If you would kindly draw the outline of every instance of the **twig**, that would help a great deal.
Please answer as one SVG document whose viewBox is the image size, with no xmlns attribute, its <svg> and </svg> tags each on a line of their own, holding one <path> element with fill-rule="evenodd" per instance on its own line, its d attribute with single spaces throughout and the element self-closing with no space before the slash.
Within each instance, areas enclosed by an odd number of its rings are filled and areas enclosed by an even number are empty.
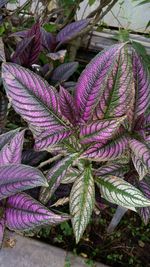
<svg viewBox="0 0 150 267">
<path fill-rule="evenodd" d="M 55 156 L 39 164 L 38 168 L 40 168 L 44 167 L 44 166 L 49 164 L 59 159 L 64 155 L 61 154 L 59 154 Z"/>
</svg>

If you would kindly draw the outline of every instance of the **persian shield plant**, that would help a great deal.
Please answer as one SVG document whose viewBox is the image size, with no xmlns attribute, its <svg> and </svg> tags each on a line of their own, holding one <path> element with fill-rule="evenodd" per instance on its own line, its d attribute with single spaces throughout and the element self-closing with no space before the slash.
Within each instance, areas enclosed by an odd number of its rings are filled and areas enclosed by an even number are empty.
<svg viewBox="0 0 150 267">
<path fill-rule="evenodd" d="M 16 112 L 20 114 L 24 120 L 28 123 L 29 128 L 32 132 L 35 140 L 35 150 L 46 150 L 51 152 L 54 156 L 58 155 L 56 164 L 47 172 L 46 176 L 49 187 L 47 188 L 42 187 L 39 198 L 42 203 L 46 204 L 53 195 L 61 183 L 67 184 L 72 182 L 72 188 L 70 194 L 70 215 L 77 243 L 82 236 L 90 219 L 96 201 L 95 190 L 95 186 L 99 188 L 102 201 L 109 202 L 125 208 L 133 210 L 138 212 L 145 222 L 148 222 L 150 214 L 150 152 L 149 147 L 150 137 L 149 133 L 150 125 L 150 111 L 149 107 L 150 89 L 149 75 L 140 57 L 133 49 L 129 51 L 127 44 L 121 43 L 113 46 L 108 49 L 101 52 L 89 63 L 79 78 L 74 94 L 71 95 L 68 91 L 61 86 L 59 92 L 38 75 L 23 67 L 12 63 L 3 63 L 2 72 L 3 81 L 7 94 L 12 105 Z M 17 205 L 26 212 L 30 212 L 31 206 L 30 207 L 22 200 L 27 198 L 24 192 L 8 198 L 9 207 L 11 206 L 13 210 L 8 209 L 7 214 L 11 214 L 11 220 L 6 224 L 13 229 L 24 229 L 22 225 L 30 226 L 30 220 L 26 222 L 26 217 L 21 216 L 16 210 Z M 38 221 L 41 215 L 33 218 Z M 40 208 L 42 215 L 45 208 Z M 44 216 L 49 216 L 46 212 Z M 21 201 L 17 202 L 20 197 Z M 37 204 L 34 205 L 33 211 Z"/>
</svg>

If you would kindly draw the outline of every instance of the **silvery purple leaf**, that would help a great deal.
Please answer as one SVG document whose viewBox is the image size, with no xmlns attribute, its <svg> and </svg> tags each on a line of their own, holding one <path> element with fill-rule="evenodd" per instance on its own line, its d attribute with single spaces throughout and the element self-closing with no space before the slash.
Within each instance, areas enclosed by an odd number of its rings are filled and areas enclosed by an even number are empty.
<svg viewBox="0 0 150 267">
<path fill-rule="evenodd" d="M 42 151 L 38 152 L 39 151 L 34 151 L 33 149 L 29 149 L 27 150 L 23 150 L 22 154 L 22 158 L 21 163 L 27 165 L 33 166 L 37 166 L 41 161 L 45 160 L 46 157 L 48 153 L 46 151 Z"/>
<path fill-rule="evenodd" d="M 81 156 L 81 158 L 87 158 L 93 161 L 104 161 L 113 160 L 119 157 L 124 153 L 128 146 L 128 139 L 126 136 L 122 136 L 112 141 L 110 141 L 104 145 L 101 143 L 94 144 L 92 145 L 86 150 L 84 152 Z"/>
<path fill-rule="evenodd" d="M 76 71 L 79 65 L 79 63 L 77 62 L 68 62 L 70 63 L 66 63 L 62 64 L 55 69 L 52 73 L 51 77 L 50 77 L 52 81 L 59 82 L 63 82 L 69 79 L 72 74 Z"/>
<path fill-rule="evenodd" d="M 85 143 L 89 144 L 91 142 L 98 142 L 103 140 L 107 140 L 111 139 L 114 134 L 120 126 L 120 125 L 123 121 L 126 118 L 124 117 L 120 117 L 122 118 L 115 119 L 101 120 L 93 121 L 92 123 L 88 124 L 84 124 L 80 126 L 80 138 L 82 143 L 87 144 Z"/>
<path fill-rule="evenodd" d="M 43 28 L 41 26 L 41 40 L 43 48 L 44 48 L 49 52 L 53 51 L 56 45 L 56 39 L 54 35 L 51 34 L 53 33 L 48 32 Z"/>
<path fill-rule="evenodd" d="M 130 139 L 129 144 L 130 148 L 132 152 L 136 157 L 138 159 L 144 164 L 148 171 L 149 169 L 150 171 L 150 150 L 147 145 L 135 139 Z"/>
<path fill-rule="evenodd" d="M 150 207 L 145 207 L 138 209 L 138 211 L 142 219 L 146 225 L 148 224 L 150 217 Z M 144 194 L 146 197 L 150 199 L 150 186 L 147 182 L 143 180 L 144 181 L 140 181 L 139 184 L 140 189 Z"/>
<path fill-rule="evenodd" d="M 56 37 L 57 42 L 59 42 L 63 43 L 67 41 L 68 41 L 76 36 L 76 34 L 77 34 L 85 28 L 87 27 L 90 21 L 91 20 L 86 19 L 82 19 L 84 20 L 80 20 L 67 25 L 68 26 L 66 26 L 61 30 L 59 32 Z"/>
<path fill-rule="evenodd" d="M 12 138 L 10 142 L 5 145 L 0 152 L 0 166 L 8 164 L 13 164 L 11 163 L 17 164 L 21 163 L 21 157 L 23 145 L 24 140 L 24 136 L 25 130 L 22 131 L 16 134 L 13 138 Z"/>
<path fill-rule="evenodd" d="M 6 60 L 5 57 L 4 45 L 2 37 L 0 37 L 0 61 L 5 61 Z"/>
<path fill-rule="evenodd" d="M 19 192 L 22 191 L 39 186 L 47 186 L 47 182 L 46 179 L 41 172 L 37 169 L 29 166 L 18 164 L 10 164 L 8 165 L 0 166 L 0 199 L 6 198 Z"/>
<path fill-rule="evenodd" d="M 7 114 L 8 100 L 6 96 L 1 92 L 0 93 L 0 127 L 1 129 L 4 128 L 6 122 Z"/>
<path fill-rule="evenodd" d="M 53 224 L 60 223 L 69 219 L 69 216 L 65 215 L 60 215 L 56 214 L 45 207 L 39 202 L 34 199 L 30 196 L 24 193 L 19 193 L 15 195 L 8 198 L 6 212 L 7 227 L 12 230 L 27 230 L 32 229 L 38 226 L 48 225 Z"/>
<path fill-rule="evenodd" d="M 20 128 L 14 130 L 12 130 L 1 135 L 0 136 L 0 150 L 9 142 L 10 142 L 11 139 L 15 136 L 18 131 L 19 133 Z"/>
<path fill-rule="evenodd" d="M 11 63 L 7 63 L 3 65 L 3 81 L 8 95 L 16 112 L 18 113 L 28 122 L 29 126 L 33 133 L 35 138 L 36 148 L 44 148 L 61 141 L 72 133 L 70 129 L 69 122 L 63 118 L 60 112 L 58 95 L 57 91 L 38 75 L 20 66 Z"/>
<path fill-rule="evenodd" d="M 104 91 L 104 89 L 107 84 L 108 78 L 115 64 L 115 62 L 118 58 L 120 54 L 122 47 L 123 49 L 124 44 L 119 44 L 117 45 L 111 46 L 110 48 L 103 51 L 96 56 L 87 66 L 80 76 L 80 77 L 77 83 L 76 90 L 76 98 L 75 96 L 77 106 L 81 115 L 80 114 L 80 119 L 81 121 L 85 121 L 87 122 L 92 117 L 93 109 L 97 106 Z"/>
<path fill-rule="evenodd" d="M 93 113 L 93 118 L 96 119 L 110 118 L 115 117 L 119 117 L 125 115 L 127 115 L 131 117 L 131 114 L 127 114 L 133 109 L 134 97 L 134 85 L 134 81 L 132 73 L 132 68 L 130 58 L 126 50 L 122 49 L 120 52 L 119 56 L 120 57 L 116 58 L 112 71 L 109 74 L 109 76 L 106 83 L 102 93 L 100 96 L 98 104 L 95 108 L 94 112 Z M 101 85 L 99 86 L 103 86 L 103 84 Z"/>
<path fill-rule="evenodd" d="M 140 57 L 137 53 L 134 52 L 133 55 L 133 71 L 135 83 L 136 89 L 136 95 L 135 112 L 135 116 L 137 117 L 142 114 L 146 111 L 149 105 L 150 97 L 150 79 L 148 71 L 145 66 L 144 66 Z"/>
<path fill-rule="evenodd" d="M 77 107 L 76 108 L 74 99 L 70 93 L 65 89 L 61 86 L 60 85 L 59 98 L 60 109 L 63 115 L 74 125 L 75 125 L 78 120 L 78 116 Z"/>
<path fill-rule="evenodd" d="M 73 132 L 73 131 L 66 127 L 62 127 L 61 125 L 57 127 L 59 128 L 55 128 L 55 127 L 51 129 L 43 131 L 42 133 L 40 130 L 38 134 L 38 129 L 34 127 L 34 130 L 32 127 L 31 129 L 34 135 L 35 139 L 35 144 L 34 146 L 35 150 L 43 150 L 47 149 L 49 150 L 51 146 L 53 147 L 55 145 L 59 143 L 70 136 Z"/>
<path fill-rule="evenodd" d="M 96 170 L 95 170 L 94 174 L 97 176 L 110 175 L 108 174 L 114 175 L 118 177 L 123 177 L 125 173 L 129 170 L 129 166 L 126 164 L 122 165 L 124 164 L 112 163 L 108 163 L 110 164 L 107 164 L 103 166 Z"/>
<path fill-rule="evenodd" d="M 48 172 L 46 176 L 47 177 L 47 181 L 49 185 L 49 188 L 42 188 L 41 191 L 40 198 L 39 198 L 42 203 L 46 204 L 49 200 L 53 194 L 59 186 L 62 180 L 66 174 L 69 168 L 72 164 L 75 159 L 76 159 L 78 154 L 76 153 L 74 154 L 72 154 L 64 158 L 54 165 Z"/>
</svg>

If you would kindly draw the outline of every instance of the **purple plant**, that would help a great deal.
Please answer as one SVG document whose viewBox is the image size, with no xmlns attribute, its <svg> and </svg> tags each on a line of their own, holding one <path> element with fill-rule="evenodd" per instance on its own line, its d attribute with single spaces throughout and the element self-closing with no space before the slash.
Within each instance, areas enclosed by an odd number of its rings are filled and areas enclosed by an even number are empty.
<svg viewBox="0 0 150 267">
<path fill-rule="evenodd" d="M 25 130 L 20 131 L 16 130 L 15 131 L 11 131 L 0 136 L 0 149 L 1 147 L 0 156 L 0 246 L 2 245 L 3 237 L 6 225 L 9 229 L 18 230 L 22 230 L 31 229 L 36 226 L 57 223 L 69 218 L 66 216 L 58 215 L 52 212 L 45 207 L 40 203 L 28 195 L 22 191 L 39 186 L 47 186 L 47 180 L 39 170 L 35 168 L 25 165 L 21 164 L 21 157 L 23 145 L 24 138 L 24 134 Z"/>
<path fill-rule="evenodd" d="M 31 71 L 13 63 L 4 63 L 2 69 L 2 78 L 7 94 L 14 109 L 27 123 L 34 136 L 35 142 L 34 148 L 39 151 L 46 150 L 52 153 L 57 161 L 48 171 L 46 176 L 49 188 L 41 188 L 40 199 L 45 205 L 61 184 L 73 183 L 70 195 L 70 211 L 76 242 L 80 240 L 90 219 L 95 203 L 95 182 L 99 189 L 100 199 L 106 203 L 110 202 L 119 206 L 112 222 L 114 226 L 123 215 L 128 208 L 138 212 L 147 224 L 150 216 L 149 208 L 150 204 L 149 184 L 150 180 L 150 137 L 149 133 L 150 117 L 149 101 L 150 95 L 150 86 L 149 75 L 139 55 L 133 50 L 129 53 L 127 44 L 119 43 L 98 54 L 87 66 L 79 78 L 74 96 L 61 86 L 59 92 L 42 78 Z M 20 191 L 26 189 L 26 185 L 32 187 L 34 183 L 33 175 L 22 183 L 8 175 L 12 196 L 6 191 L 0 190 L 5 196 L 9 196 L 6 207 L 6 214 L 7 226 L 12 229 L 24 229 L 31 228 L 42 223 L 53 223 L 64 220 L 63 216 L 59 218 L 55 215 L 46 213 L 45 208 Z M 2 148 L 0 157 L 3 162 L 19 162 L 18 168 L 23 168 L 22 175 L 27 169 L 19 163 L 23 131 L 15 135 L 9 144 Z M 41 172 L 26 166 L 38 176 L 39 184 L 45 182 Z M 15 165 L 0 166 L 5 173 Z M 12 183 L 18 182 L 18 195 L 13 189 Z M 16 153 L 11 156 L 11 148 L 16 144 Z M 63 32 L 57 36 L 57 40 L 62 42 Z M 31 212 L 35 212 L 34 221 L 29 219 Z M 20 145 L 15 141 L 19 134 Z M 2 218 L 1 229 L 3 228 L 3 214 Z M 113 229 L 111 224 L 108 229 Z"/>
</svg>

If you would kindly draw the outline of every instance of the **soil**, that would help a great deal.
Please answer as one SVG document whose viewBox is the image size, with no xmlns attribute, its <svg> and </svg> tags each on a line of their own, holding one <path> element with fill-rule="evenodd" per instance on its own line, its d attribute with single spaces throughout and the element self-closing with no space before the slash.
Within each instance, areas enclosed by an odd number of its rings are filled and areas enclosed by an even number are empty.
<svg viewBox="0 0 150 267">
<path fill-rule="evenodd" d="M 150 230 L 149 226 L 145 226 L 142 222 L 139 216 L 131 211 L 128 211 L 124 216 L 117 229 L 111 234 L 107 234 L 106 230 L 115 210 L 116 209 L 109 208 L 102 211 L 100 215 L 93 214 L 92 220 L 87 229 L 83 237 L 77 246 L 76 246 L 70 222 L 58 226 L 46 228 L 41 230 L 36 237 L 40 238 L 42 242 L 43 241 L 65 249 L 73 252 L 85 258 L 86 261 L 89 266 L 94 266 L 93 261 L 101 262 L 113 267 L 129 266 L 140 267 L 150 267 Z"/>
</svg>

